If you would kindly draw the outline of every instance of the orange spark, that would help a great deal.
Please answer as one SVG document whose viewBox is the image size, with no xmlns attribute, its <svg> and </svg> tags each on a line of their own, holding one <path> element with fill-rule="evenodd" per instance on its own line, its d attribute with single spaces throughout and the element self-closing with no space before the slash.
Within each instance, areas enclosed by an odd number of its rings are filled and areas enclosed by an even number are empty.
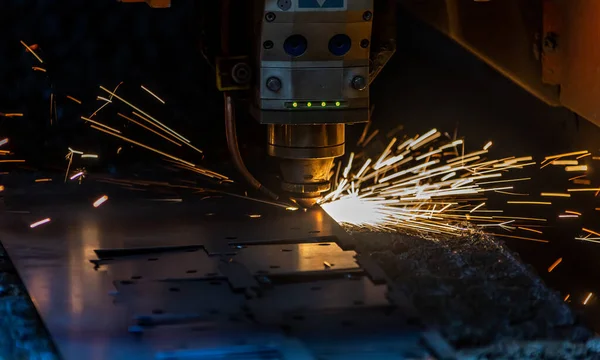
<svg viewBox="0 0 600 360">
<path fill-rule="evenodd" d="M 563 259 L 561 258 L 559 258 L 548 268 L 548 272 L 552 272 L 556 266 L 557 266 L 561 263 Z"/>
<path fill-rule="evenodd" d="M 95 207 L 96 208 L 100 206 L 109 199 L 107 195 L 103 195 L 95 201 L 94 200 L 93 207 Z"/>
<path fill-rule="evenodd" d="M 37 48 L 37 45 L 33 45 L 32 47 L 28 46 L 25 42 L 21 40 L 21 44 L 30 52 L 33 54 L 40 63 L 43 63 L 43 61 L 35 52 L 32 48 L 33 47 Z"/>
<path fill-rule="evenodd" d="M 79 104 L 81 104 L 83 103 L 79 100 L 69 95 L 66 96 L 66 97 L 71 100 Z"/>
<path fill-rule="evenodd" d="M 30 224 L 30 228 L 34 228 L 36 227 L 50 222 L 52 220 L 49 218 L 47 218 Z"/>
</svg>

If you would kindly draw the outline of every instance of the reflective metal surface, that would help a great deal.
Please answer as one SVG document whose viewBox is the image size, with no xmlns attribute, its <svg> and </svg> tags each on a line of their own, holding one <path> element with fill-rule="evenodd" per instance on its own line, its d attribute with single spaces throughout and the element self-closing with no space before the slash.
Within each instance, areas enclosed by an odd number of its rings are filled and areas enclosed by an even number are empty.
<svg viewBox="0 0 600 360">
<path fill-rule="evenodd" d="M 88 188 L 84 185 L 77 192 L 50 185 L 42 193 L 31 189 L 23 196 L 6 194 L 0 230 L 0 238 L 14 262 L 38 310 L 63 356 L 67 359 L 97 359 L 152 358 L 155 351 L 167 347 L 172 340 L 170 336 L 155 338 L 151 334 L 141 339 L 130 337 L 126 332 L 131 324 L 127 309 L 115 306 L 108 295 L 116 290 L 105 271 L 96 271 L 90 261 L 98 258 L 93 250 L 170 246 L 203 245 L 210 251 L 226 248 L 229 242 L 255 241 L 289 239 L 306 239 L 343 234 L 337 225 L 320 211 L 292 212 L 278 207 L 232 198 L 220 198 L 177 203 L 150 201 L 160 196 L 133 191 L 115 197 L 106 189 Z M 91 200 L 100 192 L 109 194 L 110 200 L 97 209 L 92 207 Z M 29 224 L 46 217 L 53 219 L 50 223 L 33 229 L 29 229 Z M 250 214 L 260 214 L 261 218 L 250 218 Z M 16 213 L 12 211 L 28 211 L 28 213 Z"/>
<path fill-rule="evenodd" d="M 355 259 L 356 253 L 347 249 L 352 243 L 346 233 L 321 210 L 295 211 L 243 199 L 226 197 L 181 199 L 177 202 L 156 201 L 156 194 L 84 184 L 78 187 L 49 186 L 6 196 L 0 226 L 0 238 L 10 255 L 55 343 L 65 359 L 221 358 L 236 355 L 244 358 L 315 359 L 329 353 L 330 358 L 392 358 L 398 354 L 422 359 L 429 354 L 421 344 L 420 328 L 408 326 L 407 310 L 371 264 L 362 268 L 369 261 Z M 97 209 L 90 204 L 100 193 L 109 195 L 109 200 Z M 49 223 L 33 228 L 28 225 L 46 216 L 52 219 Z"/>
</svg>

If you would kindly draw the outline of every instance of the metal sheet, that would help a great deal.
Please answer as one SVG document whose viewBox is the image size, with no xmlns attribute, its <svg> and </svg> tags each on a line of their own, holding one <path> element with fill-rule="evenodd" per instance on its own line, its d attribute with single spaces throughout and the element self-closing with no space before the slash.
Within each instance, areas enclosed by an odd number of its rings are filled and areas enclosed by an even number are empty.
<svg viewBox="0 0 600 360">
<path fill-rule="evenodd" d="M 147 317 L 151 318 L 156 314 L 159 319 L 175 315 L 201 318 L 205 320 L 221 315 L 238 315 L 242 312 L 241 308 L 245 300 L 243 294 L 233 294 L 226 281 L 220 280 L 210 280 L 208 281 L 173 281 L 167 282 L 145 281 L 118 281 L 114 283 L 118 291 L 116 299 L 131 311 L 134 318 Z"/>
<path fill-rule="evenodd" d="M 118 280 L 166 280 L 197 279 L 223 277 L 224 276 L 218 268 L 219 257 L 211 257 L 201 249 L 193 252 L 165 253 L 154 253 L 143 255 L 128 256 L 108 261 L 102 263 L 101 267 L 106 268 L 111 278 Z"/>
<path fill-rule="evenodd" d="M 357 254 L 353 251 L 343 251 L 336 243 L 328 242 L 323 243 L 286 244 L 280 245 L 259 245 L 249 246 L 241 250 L 233 259 L 244 264 L 253 274 L 267 274 L 271 275 L 325 271 L 343 271 L 360 269 L 354 258 Z"/>
<path fill-rule="evenodd" d="M 244 264 L 253 275 L 271 275 L 325 271 L 344 271 L 360 269 L 355 259 L 356 253 L 352 251 L 344 251 L 334 242 L 320 242 L 318 243 L 288 244 L 252 245 L 235 250 L 238 254 L 227 257 L 233 261 Z M 168 252 L 120 257 L 114 260 L 102 261 L 101 268 L 106 268 L 112 279 L 121 280 L 185 280 L 224 277 L 225 275 L 219 268 L 220 257 L 210 256 L 201 249 L 193 252 Z"/>
<path fill-rule="evenodd" d="M 24 195 L 16 196 L 5 194 L 6 205 L 0 220 L 0 238 L 14 262 L 38 310 L 65 359 L 115 359 L 152 358 L 157 351 L 171 348 L 179 343 L 176 335 L 156 337 L 152 335 L 137 338 L 124 333 L 131 323 L 127 309 L 114 305 L 108 295 L 115 290 L 105 271 L 95 271 L 89 261 L 96 258 L 94 249 L 144 248 L 162 246 L 206 245 L 209 249 L 228 248 L 229 242 L 250 241 L 273 241 L 285 239 L 317 239 L 328 236 L 345 235 L 339 226 L 320 210 L 304 212 L 290 212 L 277 207 L 239 199 L 223 198 L 168 204 L 148 201 L 154 195 L 143 192 L 128 192 L 127 196 L 113 197 L 100 208 L 94 209 L 88 200 L 98 196 L 98 188 L 88 188 L 85 184 L 74 191 L 59 187 L 47 187 L 43 194 L 23 188 Z M 32 229 L 27 225 L 46 216 L 53 220 L 48 224 Z M 30 213 L 10 213 L 14 210 L 26 210 Z M 261 214 L 261 218 L 250 218 L 248 214 Z"/>
<path fill-rule="evenodd" d="M 280 285 L 262 294 L 261 298 L 249 299 L 248 306 L 261 321 L 274 322 L 282 321 L 282 315 L 289 313 L 318 312 L 336 310 L 389 305 L 385 295 L 387 287 L 382 285 L 374 285 L 366 276 L 355 278 L 349 278 Z"/>
</svg>

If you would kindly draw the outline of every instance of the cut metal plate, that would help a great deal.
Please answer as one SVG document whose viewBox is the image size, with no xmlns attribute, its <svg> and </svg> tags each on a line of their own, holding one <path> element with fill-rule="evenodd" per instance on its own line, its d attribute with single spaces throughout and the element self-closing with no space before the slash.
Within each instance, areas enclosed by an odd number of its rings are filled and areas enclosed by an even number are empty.
<svg viewBox="0 0 600 360">
<path fill-rule="evenodd" d="M 264 292 L 261 297 L 248 299 L 248 306 L 253 312 L 258 320 L 267 323 L 281 322 L 285 313 L 296 313 L 326 311 L 367 307 L 389 306 L 390 304 L 386 297 L 387 285 L 375 285 L 366 277 L 347 278 L 278 285 Z"/>
<path fill-rule="evenodd" d="M 193 249 L 181 252 L 154 252 L 142 255 L 122 256 L 98 262 L 102 268 L 106 268 L 111 277 L 116 280 L 164 280 L 205 279 L 225 276 L 219 268 L 219 262 L 223 260 L 234 261 L 243 265 L 254 275 L 274 275 L 306 273 L 325 271 L 347 271 L 356 270 L 360 268 L 355 259 L 356 253 L 352 251 L 344 251 L 334 242 L 320 242 L 318 243 L 305 243 L 283 244 L 255 245 L 244 246 L 235 250 L 235 255 L 221 257 L 216 255 L 210 256 L 202 249 Z"/>
<path fill-rule="evenodd" d="M 211 257 L 201 249 L 185 252 L 173 252 L 151 253 L 143 255 L 139 255 L 119 257 L 115 259 L 101 262 L 101 268 L 106 268 L 110 277 L 116 280 L 173 280 L 194 279 L 213 278 L 224 277 L 219 268 L 220 257 Z"/>
<path fill-rule="evenodd" d="M 248 246 L 240 250 L 232 259 L 245 265 L 253 274 L 268 274 L 272 275 L 296 273 L 306 273 L 324 271 L 344 271 L 360 269 L 355 259 L 356 253 L 353 251 L 343 251 L 336 243 L 330 242 L 317 243 L 254 245 Z"/>
<path fill-rule="evenodd" d="M 158 316 L 163 318 L 174 315 L 207 318 L 217 315 L 239 315 L 242 311 L 242 306 L 245 300 L 244 295 L 233 293 L 225 280 L 208 280 L 206 281 L 171 281 L 167 282 L 157 281 L 116 281 L 115 286 L 118 292 L 116 299 L 133 313 L 134 318 Z"/>
<path fill-rule="evenodd" d="M 345 238 L 345 232 L 319 208 L 309 211 L 287 211 L 283 208 L 242 199 L 225 197 L 169 203 L 149 201 L 155 195 L 145 192 L 124 192 L 116 197 L 113 187 L 101 187 L 85 184 L 76 188 L 50 185 L 41 193 L 22 187 L 19 196 L 4 191 L 5 204 L 0 221 L 0 240 L 6 248 L 54 341 L 64 359 L 116 359 L 153 358 L 157 352 L 172 348 L 181 342 L 176 335 L 155 336 L 151 334 L 138 338 L 126 332 L 131 324 L 131 314 L 124 306 L 115 306 L 108 294 L 115 291 L 112 280 L 102 268 L 97 272 L 89 261 L 98 259 L 94 251 L 98 249 L 116 249 L 149 248 L 165 246 L 205 246 L 209 252 L 218 252 L 222 249 L 230 249 L 229 243 L 291 240 L 320 242 L 325 237 Z M 98 208 L 91 207 L 91 202 L 101 194 L 108 194 L 110 200 Z M 32 229 L 29 224 L 45 218 L 51 218 L 51 222 Z M 260 214 L 260 218 L 250 216 Z"/>
</svg>

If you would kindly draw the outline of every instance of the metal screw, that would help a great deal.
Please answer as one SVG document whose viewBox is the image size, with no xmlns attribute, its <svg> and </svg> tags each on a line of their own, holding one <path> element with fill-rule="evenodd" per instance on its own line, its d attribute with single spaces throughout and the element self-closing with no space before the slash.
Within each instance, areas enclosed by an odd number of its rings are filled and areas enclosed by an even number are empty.
<svg viewBox="0 0 600 360">
<path fill-rule="evenodd" d="M 271 77 L 267 79 L 266 84 L 267 88 L 272 91 L 275 92 L 279 92 L 282 86 L 281 80 L 279 78 L 275 77 Z"/>
<path fill-rule="evenodd" d="M 367 82 L 365 78 L 362 76 L 355 76 L 352 80 L 351 84 L 353 88 L 360 91 L 364 90 L 367 86 Z"/>
<path fill-rule="evenodd" d="M 291 5 L 291 0 L 278 0 L 278 5 L 280 9 L 286 11 L 290 9 L 292 4 Z"/>
<path fill-rule="evenodd" d="M 274 43 L 272 41 L 268 40 L 263 43 L 264 50 L 265 49 L 272 49 L 274 45 Z"/>
<path fill-rule="evenodd" d="M 369 46 L 370 42 L 368 39 L 365 39 L 361 40 L 360 44 L 361 48 L 367 48 Z"/>
<path fill-rule="evenodd" d="M 373 15 L 371 11 L 365 11 L 363 14 L 363 20 L 368 21 L 370 21 L 372 19 L 372 15 Z"/>
<path fill-rule="evenodd" d="M 245 63 L 239 63 L 235 65 L 234 65 L 231 71 L 232 79 L 238 84 L 243 85 L 247 84 L 250 80 L 251 74 L 251 70 L 249 65 Z"/>
<path fill-rule="evenodd" d="M 267 22 L 271 22 L 275 20 L 276 16 L 273 12 L 270 12 L 265 15 L 265 19 Z"/>
</svg>

